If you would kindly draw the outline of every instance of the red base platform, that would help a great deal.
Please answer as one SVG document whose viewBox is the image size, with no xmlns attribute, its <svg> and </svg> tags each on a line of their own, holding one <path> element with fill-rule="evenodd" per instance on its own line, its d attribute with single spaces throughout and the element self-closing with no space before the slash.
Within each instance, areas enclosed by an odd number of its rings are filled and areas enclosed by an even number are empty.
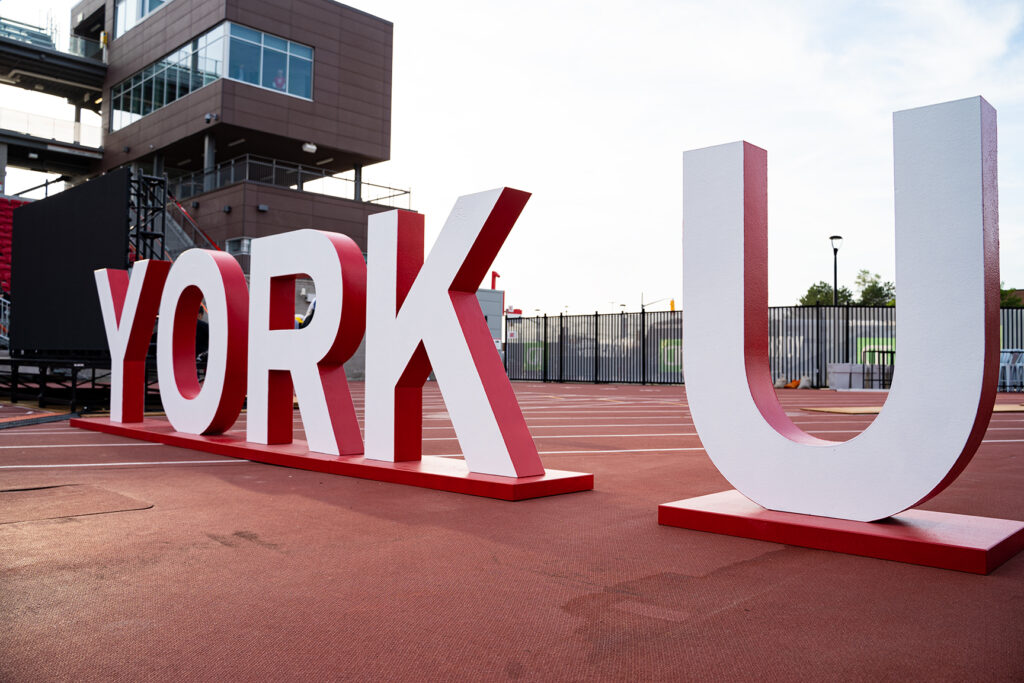
<svg viewBox="0 0 1024 683">
<path fill-rule="evenodd" d="M 306 441 L 298 440 L 286 445 L 266 445 L 250 443 L 239 437 L 226 435 L 200 436 L 176 432 L 165 419 L 146 418 L 142 423 L 115 423 L 106 418 L 71 419 L 70 424 L 75 427 L 221 455 L 270 464 L 320 472 L 513 501 L 590 490 L 594 487 L 594 474 L 555 470 L 547 470 L 543 476 L 517 478 L 471 473 L 463 460 L 425 455 L 421 460 L 395 463 L 368 459 L 361 456 L 334 456 L 307 451 Z"/>
<path fill-rule="evenodd" d="M 882 521 L 869 523 L 766 510 L 734 490 L 659 505 L 658 522 L 665 525 L 922 565 L 982 574 L 987 574 L 1024 549 L 1024 522 L 911 509 Z"/>
</svg>

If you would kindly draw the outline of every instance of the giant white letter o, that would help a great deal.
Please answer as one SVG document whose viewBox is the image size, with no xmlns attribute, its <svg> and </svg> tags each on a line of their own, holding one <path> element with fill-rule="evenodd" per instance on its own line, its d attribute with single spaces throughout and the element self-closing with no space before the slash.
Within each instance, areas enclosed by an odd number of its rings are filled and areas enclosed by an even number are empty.
<svg viewBox="0 0 1024 683">
<path fill-rule="evenodd" d="M 237 261 L 226 253 L 192 248 L 181 254 L 171 267 L 164 288 L 159 310 L 157 365 L 162 401 L 168 420 L 176 431 L 194 434 L 217 434 L 227 430 L 237 419 L 245 399 L 248 321 L 248 292 L 243 272 Z M 205 297 L 209 318 L 209 353 L 204 382 L 200 384 L 196 372 L 196 323 L 200 305 Z"/>
</svg>

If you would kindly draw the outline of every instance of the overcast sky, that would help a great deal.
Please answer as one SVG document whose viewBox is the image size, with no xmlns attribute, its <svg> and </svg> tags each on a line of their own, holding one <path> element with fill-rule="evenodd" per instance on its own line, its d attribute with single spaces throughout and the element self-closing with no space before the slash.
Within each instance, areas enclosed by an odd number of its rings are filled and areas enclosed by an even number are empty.
<svg viewBox="0 0 1024 683">
<path fill-rule="evenodd" d="M 894 280 L 892 111 L 982 94 L 998 110 L 1002 281 L 1024 289 L 1024 2 L 718 2 L 670 0 L 559 2 L 364 0 L 354 6 L 395 23 L 392 160 L 364 170 L 364 180 L 412 189 L 413 207 L 426 214 L 429 242 L 439 229 L 457 196 L 504 185 L 534 193 L 495 264 L 509 305 L 550 314 L 639 309 L 641 294 L 649 301 L 681 297 L 682 151 L 743 139 L 769 150 L 769 296 L 771 305 L 793 305 L 813 282 L 832 279 L 831 234 L 845 237 L 839 256 L 839 283 L 850 287 L 862 267 Z M 65 23 L 72 3 L 0 0 L 0 15 L 39 21 L 48 12 Z M 2 106 L 25 107 L 12 89 L 2 89 Z"/>
</svg>

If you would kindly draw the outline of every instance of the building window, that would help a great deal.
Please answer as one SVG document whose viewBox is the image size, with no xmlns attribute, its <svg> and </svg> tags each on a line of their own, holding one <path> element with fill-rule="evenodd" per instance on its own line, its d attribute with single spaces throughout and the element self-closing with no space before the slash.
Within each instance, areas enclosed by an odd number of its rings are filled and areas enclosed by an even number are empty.
<svg viewBox="0 0 1024 683">
<path fill-rule="evenodd" d="M 238 237 L 226 240 L 225 245 L 226 252 L 231 255 L 245 255 L 251 253 L 251 237 Z"/>
<path fill-rule="evenodd" d="M 313 48 L 235 24 L 226 22 L 214 28 L 151 65 L 111 88 L 111 106 L 110 131 L 116 131 L 222 77 L 307 99 L 312 99 L 312 76 Z M 136 0 L 153 5 L 158 0 Z"/>
<path fill-rule="evenodd" d="M 313 52 L 312 48 L 285 39 L 232 23 L 230 27 L 230 39 L 227 78 L 312 100 L 312 72 Z"/>
<path fill-rule="evenodd" d="M 114 11 L 114 31 L 113 38 L 117 38 L 133 28 L 152 13 L 171 0 L 116 0 Z"/>
</svg>

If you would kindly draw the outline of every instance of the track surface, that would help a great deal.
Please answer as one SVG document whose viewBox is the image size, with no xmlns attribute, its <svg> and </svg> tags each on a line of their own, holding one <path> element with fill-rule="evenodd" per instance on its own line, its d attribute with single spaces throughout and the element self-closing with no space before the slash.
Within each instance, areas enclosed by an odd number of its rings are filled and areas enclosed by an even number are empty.
<svg viewBox="0 0 1024 683">
<path fill-rule="evenodd" d="M 375 680 L 613 680 L 886 679 L 999 680 L 1024 678 L 1024 553 L 985 577 L 657 526 L 657 504 L 729 489 L 699 445 L 681 388 L 516 383 L 516 392 L 547 467 L 596 473 L 595 491 L 513 503 L 286 469 L 72 429 L 61 423 L 0 431 L 0 666 L 0 680 L 332 679 Z M 981 449 L 957 482 L 923 508 L 1024 520 L 1024 413 L 995 413 Z M 782 390 L 779 398 L 798 425 L 823 438 L 846 440 L 862 430 L 874 417 L 801 412 L 800 407 L 879 405 L 883 394 Z M 430 384 L 425 401 L 424 453 L 457 456 L 459 449 L 436 387 Z M 1022 395 L 999 395 L 999 403 L 1020 404 Z"/>
</svg>

